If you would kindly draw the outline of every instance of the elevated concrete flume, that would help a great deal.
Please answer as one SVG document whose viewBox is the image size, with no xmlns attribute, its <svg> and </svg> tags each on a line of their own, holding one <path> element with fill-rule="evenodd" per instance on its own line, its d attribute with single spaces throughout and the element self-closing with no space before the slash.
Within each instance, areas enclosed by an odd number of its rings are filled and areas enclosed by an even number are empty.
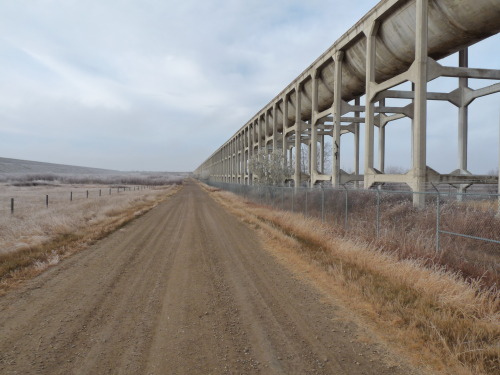
<svg viewBox="0 0 500 375">
<path fill-rule="evenodd" d="M 225 182 L 252 184 L 254 178 L 248 168 L 248 160 L 261 149 L 282 150 L 286 163 L 295 158 L 293 181 L 296 187 L 305 181 L 312 186 L 321 181 L 330 181 L 334 187 L 353 181 L 363 181 L 365 189 L 383 183 L 405 183 L 416 193 L 424 192 L 429 183 L 444 183 L 456 185 L 463 192 L 473 183 L 498 183 L 498 177 L 474 175 L 467 170 L 468 105 L 477 98 L 500 91 L 500 82 L 474 91 L 468 87 L 468 79 L 500 80 L 500 69 L 468 68 L 468 47 L 500 32 L 500 0 L 382 0 L 300 75 L 253 117 L 194 171 L 199 176 Z M 459 136 L 457 169 L 449 174 L 442 175 L 428 167 L 426 161 L 427 100 L 441 100 L 450 102 L 458 108 Z M 405 174 L 384 174 L 385 127 L 389 122 L 406 117 L 412 120 L 412 168 Z M 341 134 L 353 133 L 355 140 L 355 171 L 350 174 L 340 169 Z M 439 77 L 456 77 L 460 79 L 457 89 L 447 93 L 427 91 L 427 83 Z M 324 171 L 325 136 L 332 137 L 332 171 Z M 359 172 L 359 148 L 360 126 L 363 122 L 365 135 L 364 154 L 364 175 Z M 436 61 L 459 52 L 459 67 L 444 66 Z M 308 145 L 308 175 L 301 171 L 301 144 Z M 374 126 L 379 127 L 379 166 L 374 165 Z M 386 99 L 410 99 L 412 103 L 404 106 L 385 106 Z M 412 91 L 390 90 L 403 82 L 411 82 Z M 414 194 L 414 205 L 424 206 L 424 194 Z M 363 95 L 366 105 L 360 105 Z"/>
</svg>

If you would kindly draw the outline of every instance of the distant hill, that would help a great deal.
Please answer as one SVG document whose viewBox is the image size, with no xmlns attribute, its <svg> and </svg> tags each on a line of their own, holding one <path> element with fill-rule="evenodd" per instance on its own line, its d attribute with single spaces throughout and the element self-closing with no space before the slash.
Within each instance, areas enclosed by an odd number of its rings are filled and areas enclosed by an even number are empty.
<svg viewBox="0 0 500 375">
<path fill-rule="evenodd" d="M 191 172 L 162 172 L 140 171 L 121 171 L 66 165 L 49 163 L 5 158 L 0 158 L 0 182 L 8 183 L 16 186 L 30 186 L 65 183 L 82 183 L 109 184 L 114 185 L 118 184 L 133 185 L 163 185 L 175 183 L 179 183 L 184 179 L 190 176 Z"/>
<path fill-rule="evenodd" d="M 98 175 L 107 174 L 117 174 L 122 172 L 112 170 L 66 165 L 32 161 L 4 158 L 0 157 L 0 173 L 13 174 L 45 174 L 49 173 L 58 174 L 100 174 Z"/>
</svg>

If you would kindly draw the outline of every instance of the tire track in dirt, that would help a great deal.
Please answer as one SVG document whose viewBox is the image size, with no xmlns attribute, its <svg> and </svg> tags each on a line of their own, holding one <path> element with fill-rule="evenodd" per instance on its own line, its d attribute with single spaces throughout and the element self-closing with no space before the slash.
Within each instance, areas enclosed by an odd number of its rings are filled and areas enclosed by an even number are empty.
<svg viewBox="0 0 500 375">
<path fill-rule="evenodd" d="M 337 319 L 337 309 L 331 304 L 320 302 L 322 296 L 310 286 L 297 279 L 262 248 L 254 232 L 225 211 L 194 183 L 187 183 L 183 189 L 168 201 L 88 249 L 66 260 L 31 281 L 23 288 L 12 292 L 0 299 L 0 374 L 254 374 L 408 374 L 412 372 L 402 366 L 388 366 L 381 360 L 378 347 L 361 343 L 355 339 L 357 327 Z"/>
</svg>

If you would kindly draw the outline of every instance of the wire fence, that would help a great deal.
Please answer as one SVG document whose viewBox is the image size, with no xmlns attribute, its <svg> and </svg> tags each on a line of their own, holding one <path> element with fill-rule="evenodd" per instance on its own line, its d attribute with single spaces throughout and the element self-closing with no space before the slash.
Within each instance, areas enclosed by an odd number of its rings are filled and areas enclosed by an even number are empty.
<svg viewBox="0 0 500 375">
<path fill-rule="evenodd" d="M 51 207 L 58 207 L 80 201 L 118 194 L 143 190 L 150 187 L 142 185 L 138 186 L 92 187 L 84 186 L 73 187 L 69 189 L 65 187 L 40 186 L 36 187 L 24 187 L 5 189 L 0 192 L 0 215 L 5 215 L 31 211 Z"/>
<path fill-rule="evenodd" d="M 426 207 L 422 209 L 413 207 L 413 192 L 375 189 L 356 189 L 324 187 L 283 187 L 235 184 L 216 182 L 207 182 L 212 186 L 238 194 L 256 203 L 278 209 L 301 213 L 309 217 L 314 217 L 331 224 L 336 231 L 385 244 L 404 252 L 420 247 L 425 250 L 441 251 L 447 249 L 480 252 L 498 255 L 500 248 L 500 194 L 469 193 L 463 194 L 439 191 L 420 193 L 425 195 Z"/>
</svg>

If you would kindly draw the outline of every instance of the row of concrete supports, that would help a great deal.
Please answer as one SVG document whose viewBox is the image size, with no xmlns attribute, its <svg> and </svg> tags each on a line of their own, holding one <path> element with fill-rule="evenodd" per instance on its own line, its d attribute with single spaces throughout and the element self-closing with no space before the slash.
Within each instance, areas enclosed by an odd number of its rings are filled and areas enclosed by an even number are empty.
<svg viewBox="0 0 500 375">
<path fill-rule="evenodd" d="M 468 88 L 468 78 L 500 80 L 500 70 L 472 69 L 468 67 L 468 52 L 466 48 L 459 52 L 459 67 L 444 67 L 428 56 L 428 0 L 416 0 L 416 32 L 413 64 L 405 71 L 383 81 L 377 80 L 376 49 L 380 20 L 376 18 L 362 31 L 366 40 L 365 106 L 360 104 L 360 95 L 348 102 L 344 100 L 344 49 L 335 50 L 318 65 L 299 78 L 218 150 L 198 168 L 197 174 L 220 181 L 247 184 L 253 183 L 254 178 L 248 167 L 248 161 L 262 149 L 270 151 L 279 150 L 289 165 L 294 157 L 293 180 L 295 187 L 307 182 L 312 186 L 323 181 L 330 181 L 334 188 L 349 182 L 362 182 L 365 188 L 386 183 L 406 183 L 414 192 L 414 206 L 423 206 L 425 199 L 423 193 L 429 183 L 446 183 L 456 185 L 461 193 L 473 183 L 498 183 L 498 177 L 473 175 L 467 170 L 468 106 L 477 97 L 500 92 L 500 83 L 477 90 Z M 426 154 L 427 132 L 427 100 L 446 100 L 458 107 L 458 169 L 449 174 L 441 175 L 427 166 Z M 412 136 L 411 147 L 412 163 L 410 171 L 405 174 L 385 174 L 385 128 L 389 122 L 406 117 L 412 120 Z M 326 63 L 333 67 L 333 91 L 330 107 L 320 110 L 318 103 L 318 87 L 323 84 L 322 71 Z M 341 136 L 347 133 L 354 133 L 354 171 L 349 174 L 340 169 Z M 459 88 L 449 93 L 428 92 L 427 86 L 429 81 L 442 76 L 459 78 Z M 364 174 L 360 175 L 360 126 L 363 122 L 365 131 L 364 158 Z M 331 137 L 331 171 L 325 171 L 325 137 Z M 379 127 L 378 168 L 374 165 L 374 127 Z M 411 100 L 411 104 L 399 107 L 386 107 L 386 99 L 402 99 Z M 308 174 L 302 170 L 302 144 L 308 147 Z M 390 90 L 405 82 L 411 82 L 412 91 Z M 310 110 L 305 111 L 303 107 L 304 97 L 310 102 Z M 306 83 L 311 89 L 309 97 L 304 89 Z"/>
</svg>

